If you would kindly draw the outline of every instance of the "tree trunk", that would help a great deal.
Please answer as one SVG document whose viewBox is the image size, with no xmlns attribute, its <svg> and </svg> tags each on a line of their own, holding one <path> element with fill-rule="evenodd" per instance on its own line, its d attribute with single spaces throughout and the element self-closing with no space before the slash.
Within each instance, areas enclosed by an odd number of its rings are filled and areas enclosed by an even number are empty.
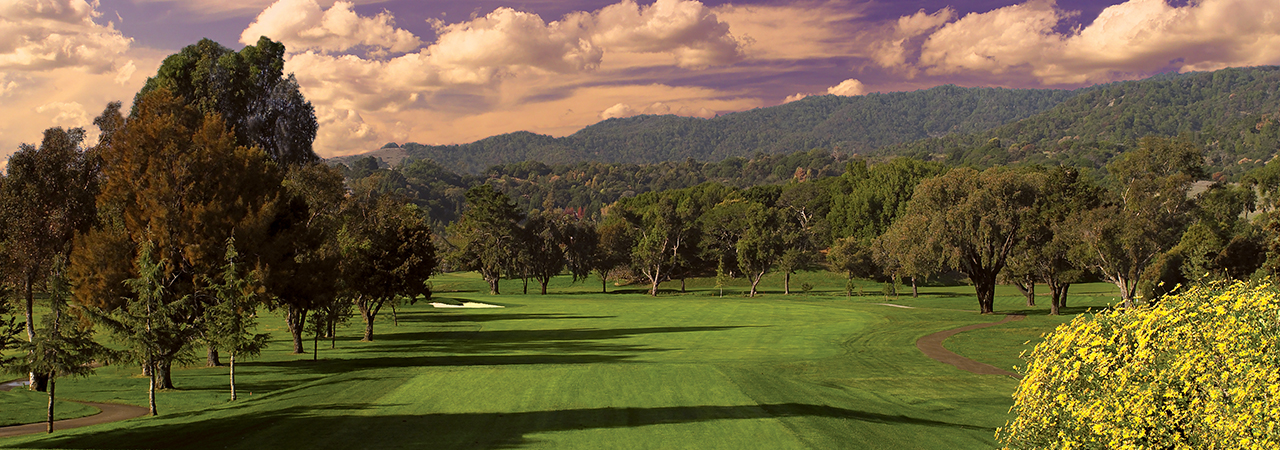
<svg viewBox="0 0 1280 450">
<path fill-rule="evenodd" d="M 32 277 L 28 275 L 25 279 L 24 284 L 25 308 L 25 330 L 27 334 L 29 342 L 34 342 L 35 335 L 34 314 L 33 308 L 34 304 L 33 291 L 32 286 L 33 282 Z"/>
<path fill-rule="evenodd" d="M 1049 315 L 1060 315 L 1061 287 L 1061 283 L 1057 282 L 1051 277 L 1046 277 L 1046 284 L 1050 291 L 1050 298 L 1051 302 Z"/>
<path fill-rule="evenodd" d="M 1110 280 L 1119 289 L 1122 297 L 1123 306 L 1126 308 L 1131 308 L 1135 306 L 1133 297 L 1135 296 L 1136 287 L 1137 283 L 1123 277 L 1117 277 Z"/>
<path fill-rule="evenodd" d="M 156 389 L 156 361 L 152 360 L 146 365 L 150 368 L 149 373 L 149 387 L 148 391 L 149 403 L 149 412 L 151 416 L 157 416 L 158 414 L 156 404 L 156 395 L 155 397 Z"/>
<path fill-rule="evenodd" d="M 235 381 L 235 353 L 230 351 L 229 360 L 229 378 L 231 397 L 231 401 L 237 400 Z"/>
<path fill-rule="evenodd" d="M 220 361 L 220 357 L 218 349 L 212 345 L 209 345 L 207 349 L 207 361 L 206 363 L 207 367 L 218 367 L 222 365 Z"/>
<path fill-rule="evenodd" d="M 686 279 L 682 277 L 680 280 L 681 280 L 681 292 L 684 293 L 686 292 Z"/>
<path fill-rule="evenodd" d="M 527 286 L 528 288 L 528 278 L 527 276 L 522 278 L 523 282 L 523 288 L 522 295 L 527 295 L 528 291 Z"/>
<path fill-rule="evenodd" d="M 1070 283 L 1064 283 L 1061 288 L 1062 289 L 1060 298 L 1059 303 L 1061 308 L 1065 309 L 1068 305 L 1067 298 L 1068 300 L 1068 292 L 1071 285 Z"/>
<path fill-rule="evenodd" d="M 25 307 L 25 330 L 27 334 L 29 342 L 34 342 L 35 336 L 34 313 L 34 300 L 33 289 L 34 277 L 30 275 L 25 277 L 24 285 Z M 33 391 L 44 392 L 47 388 L 48 376 L 44 374 L 29 372 L 29 384 L 28 389 Z"/>
<path fill-rule="evenodd" d="M 1032 307 L 1036 306 L 1035 301 L 1035 282 L 1027 278 L 1025 286 L 1021 281 L 1014 280 L 1012 284 L 1023 294 L 1027 301 L 1027 306 Z"/>
<path fill-rule="evenodd" d="M 362 341 L 369 342 L 373 341 L 373 325 L 377 313 L 380 308 L 380 304 L 374 304 L 375 300 L 365 300 L 361 298 L 356 298 L 356 304 L 361 313 L 365 326 L 364 336 Z"/>
<path fill-rule="evenodd" d="M 393 319 L 393 326 L 397 326 L 398 328 L 398 312 L 397 312 L 395 303 L 394 302 L 389 306 L 391 306 L 391 310 Z M 545 293 L 545 286 L 544 288 L 544 295 Z"/>
<path fill-rule="evenodd" d="M 602 293 L 607 293 L 607 277 L 605 276 L 601 276 L 602 288 Z"/>
<path fill-rule="evenodd" d="M 318 361 L 318 346 L 319 334 L 318 332 L 313 335 L 313 361 Z"/>
<path fill-rule="evenodd" d="M 659 282 L 657 277 L 653 277 L 651 280 L 651 284 L 650 295 L 656 297 L 657 295 Z"/>
<path fill-rule="evenodd" d="M 749 296 L 754 298 L 757 294 L 757 287 L 763 276 L 765 272 L 762 272 L 757 275 L 751 277 L 751 287 Z"/>
<path fill-rule="evenodd" d="M 911 278 L 912 290 L 912 297 L 914 298 L 918 298 L 919 296 L 916 277 L 913 276 L 909 278 Z"/>
<path fill-rule="evenodd" d="M 307 309 L 287 304 L 285 314 L 287 327 L 292 337 L 293 349 L 293 354 L 305 354 L 302 335 L 305 327 L 307 313 Z"/>
<path fill-rule="evenodd" d="M 496 295 L 500 294 L 499 287 L 499 279 L 496 277 L 485 277 L 486 281 L 488 282 L 491 295 Z"/>
<path fill-rule="evenodd" d="M 172 359 L 166 358 L 162 358 L 161 360 L 157 361 L 154 370 L 155 381 L 152 383 L 160 383 L 155 387 L 158 389 L 175 389 L 171 376 L 172 368 Z"/>
<path fill-rule="evenodd" d="M 28 373 L 30 383 L 28 388 L 33 391 L 42 392 L 46 391 L 49 378 L 47 374 L 35 373 Z"/>
<path fill-rule="evenodd" d="M 48 384 L 48 393 L 49 399 L 47 415 L 47 433 L 53 433 L 55 394 L 55 380 L 51 378 Z"/>
<path fill-rule="evenodd" d="M 791 273 L 789 272 L 785 272 L 784 275 L 784 295 L 789 295 L 789 289 L 790 277 Z"/>
<path fill-rule="evenodd" d="M 547 293 L 547 287 L 549 282 L 549 278 L 545 280 L 540 279 L 539 281 L 541 285 L 541 295 L 546 295 Z"/>
<path fill-rule="evenodd" d="M 329 329 L 329 337 L 331 341 L 331 349 L 336 349 L 336 317 L 335 319 L 330 320 L 328 325 Z"/>
<path fill-rule="evenodd" d="M 973 280 L 979 304 L 981 314 L 990 314 L 994 313 L 994 292 L 996 284 L 996 273 L 987 274 L 982 273 L 980 274 L 970 274 L 971 281 Z"/>
</svg>

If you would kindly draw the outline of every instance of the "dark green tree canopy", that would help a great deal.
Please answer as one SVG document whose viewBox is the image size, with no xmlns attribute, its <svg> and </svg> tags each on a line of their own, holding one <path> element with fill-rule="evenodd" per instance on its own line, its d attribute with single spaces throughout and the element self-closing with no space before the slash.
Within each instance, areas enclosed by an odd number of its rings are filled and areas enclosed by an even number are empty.
<svg viewBox="0 0 1280 450">
<path fill-rule="evenodd" d="M 165 59 L 155 76 L 150 78 L 135 98 L 135 102 L 157 89 L 167 89 L 204 114 L 219 114 L 234 131 L 238 145 L 259 147 L 278 163 L 289 166 L 318 161 L 318 157 L 312 149 L 318 126 L 313 107 L 301 94 L 296 79 L 283 73 L 283 58 L 285 51 L 284 45 L 262 36 L 256 44 L 235 52 L 209 39 L 204 39 Z M 131 116 L 138 113 L 136 105 Z"/>
</svg>

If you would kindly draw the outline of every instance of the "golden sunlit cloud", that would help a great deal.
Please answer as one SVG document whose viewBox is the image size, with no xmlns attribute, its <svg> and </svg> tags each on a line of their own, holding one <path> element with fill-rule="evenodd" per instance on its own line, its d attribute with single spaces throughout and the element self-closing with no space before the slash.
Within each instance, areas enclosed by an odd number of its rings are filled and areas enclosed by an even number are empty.
<svg viewBox="0 0 1280 450">
<path fill-rule="evenodd" d="M 42 131 L 52 126 L 85 127 L 92 145 L 97 129 L 92 126 L 92 119 L 111 101 L 125 100 L 127 106 L 146 78 L 135 76 L 138 69 L 154 74 L 162 53 L 131 48 L 132 39 L 124 36 L 109 22 L 104 25 L 95 21 L 103 16 L 97 9 L 97 2 L 89 3 L 82 0 L 7 0 L 0 4 L 0 70 L 0 98 L 4 99 L 0 113 L 0 155 L 12 154 L 21 143 L 37 143 Z"/>
<path fill-rule="evenodd" d="M 403 53 L 417 49 L 421 44 L 418 38 L 407 30 L 396 28 L 392 15 L 385 11 L 373 17 L 360 17 L 352 9 L 354 5 L 350 2 L 341 1 L 334 3 L 330 9 L 324 11 L 315 0 L 280 0 L 261 12 L 253 23 L 242 32 L 240 40 L 247 45 L 255 44 L 260 36 L 272 36 L 286 43 L 292 51 L 314 50 L 340 52 L 359 46 L 365 46 L 386 51 Z"/>
<path fill-rule="evenodd" d="M 646 88 L 617 84 L 619 73 L 646 67 L 673 67 L 692 71 L 729 65 L 743 59 L 748 42 L 735 36 L 709 7 L 692 0 L 659 0 L 647 6 L 625 0 L 592 12 L 574 12 L 550 23 L 537 14 L 504 8 L 457 23 L 433 22 L 437 40 L 418 49 L 392 43 L 416 41 L 416 37 L 394 27 L 394 18 L 386 12 L 372 18 L 352 15 L 349 4 L 339 2 L 326 11 L 311 0 L 281 0 L 264 10 L 240 38 L 248 44 L 262 34 L 282 42 L 293 52 L 287 56 L 286 69 L 296 74 L 304 94 L 316 105 L 321 128 L 314 147 L 324 156 L 368 151 L 387 141 L 412 139 L 431 142 L 457 143 L 515 130 L 567 134 L 607 116 L 616 117 L 649 113 L 710 117 L 717 113 L 716 105 L 741 105 L 745 102 L 719 100 L 726 94 L 712 89 L 694 89 L 702 98 L 686 98 L 690 90 L 648 83 Z M 614 103 L 599 104 L 600 90 L 629 93 Z M 387 50 L 359 55 L 341 53 L 359 45 Z M 533 112 L 538 108 L 561 108 L 572 113 L 558 115 Z M 611 88 L 587 88 L 595 83 L 614 83 Z M 417 125 L 413 122 L 444 123 L 448 126 Z"/>
<path fill-rule="evenodd" d="M 912 26 L 924 13 L 903 17 L 898 26 L 899 35 L 910 35 L 913 30 L 926 30 L 927 39 L 917 47 L 918 60 L 910 62 L 901 41 L 882 42 L 877 63 L 913 76 L 922 71 L 927 75 L 988 74 L 1016 82 L 1034 80 L 1044 85 L 1076 85 L 1129 79 L 1164 70 L 1193 71 L 1280 63 L 1280 22 L 1276 3 L 1247 0 L 1203 0 L 1176 7 L 1161 0 L 1132 0 L 1106 8 L 1087 27 L 1063 33 L 1054 28 L 1077 13 L 1049 0 L 1032 0 L 1024 3 L 968 15 L 940 26 L 934 21 L 922 21 L 923 27 Z M 928 16 L 948 20 L 952 14 L 944 9 Z"/>
</svg>

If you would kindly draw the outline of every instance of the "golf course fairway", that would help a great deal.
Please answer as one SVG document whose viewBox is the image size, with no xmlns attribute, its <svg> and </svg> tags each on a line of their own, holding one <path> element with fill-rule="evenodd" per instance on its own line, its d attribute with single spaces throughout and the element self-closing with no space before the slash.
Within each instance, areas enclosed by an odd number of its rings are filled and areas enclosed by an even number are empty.
<svg viewBox="0 0 1280 450">
<path fill-rule="evenodd" d="M 159 416 L 0 440 L 0 447 L 45 448 L 706 448 L 992 448 L 995 429 L 1007 422 L 1016 378 L 975 374 L 929 359 L 914 345 L 921 336 L 957 327 L 1001 320 L 1004 315 L 977 315 L 969 287 L 924 289 L 922 298 L 847 297 L 837 291 L 786 296 L 772 292 L 760 297 L 719 296 L 710 289 L 652 297 L 630 292 L 602 294 L 557 279 L 563 293 L 548 295 L 490 295 L 464 290 L 449 292 L 449 278 L 437 283 L 437 300 L 485 302 L 505 307 L 492 309 L 434 308 L 424 302 L 399 307 L 395 326 L 389 310 L 378 316 L 373 342 L 359 342 L 359 319 L 340 331 L 335 348 L 320 340 L 318 354 L 289 355 L 288 335 L 278 315 L 265 313 L 260 321 L 274 343 L 261 357 L 237 364 L 239 400 L 229 403 L 226 367 L 190 367 L 173 373 L 178 389 L 158 394 Z M 1046 316 L 1036 310 L 1025 320 L 961 334 L 946 344 L 951 351 L 1000 367 L 1011 365 L 1027 341 L 1071 318 Z M 146 382 L 134 367 L 108 366 L 89 378 L 58 381 L 59 398 L 146 405 Z M 996 311 L 1026 310 L 1021 297 L 1001 290 Z M 1105 305 L 1105 296 L 1076 298 L 1073 307 Z M 472 286 L 467 276 L 454 276 L 459 286 Z M 519 284 L 504 285 L 505 290 L 518 292 Z M 910 308 L 885 307 L 886 300 Z"/>
</svg>

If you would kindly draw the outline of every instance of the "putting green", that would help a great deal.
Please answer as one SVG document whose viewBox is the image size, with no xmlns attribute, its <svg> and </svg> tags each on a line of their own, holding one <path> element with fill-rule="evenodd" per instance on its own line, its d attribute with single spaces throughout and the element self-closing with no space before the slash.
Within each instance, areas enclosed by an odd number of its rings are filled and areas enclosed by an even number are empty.
<svg viewBox="0 0 1280 450">
<path fill-rule="evenodd" d="M 707 292 L 651 298 L 632 294 L 594 294 L 588 286 L 570 294 L 489 296 L 470 292 L 443 293 L 439 296 L 505 305 L 503 309 L 438 309 L 422 304 L 400 308 L 398 327 L 387 313 L 379 317 L 374 342 L 358 342 L 359 324 L 343 329 L 334 351 L 321 346 L 318 362 L 309 355 L 290 355 L 277 318 L 264 318 L 277 339 L 263 357 L 238 365 L 242 401 L 226 403 L 225 368 L 194 368 L 175 372 L 176 391 L 159 394 L 162 416 L 0 441 L 0 446 L 47 448 L 268 448 L 878 448 L 991 448 L 995 428 L 1006 423 L 1015 379 L 966 373 L 924 357 L 913 345 L 920 335 L 1000 318 L 953 310 L 970 307 L 971 298 L 957 297 L 945 306 L 938 297 L 917 300 L 918 309 L 886 308 L 879 297 L 806 296 L 716 297 Z M 59 395 L 78 399 L 145 403 L 145 383 L 131 368 L 109 367 L 89 379 L 59 382 Z M 1016 354 L 1021 345 L 984 338 L 983 342 Z M 464 288 L 469 278 L 453 280 Z"/>
</svg>

